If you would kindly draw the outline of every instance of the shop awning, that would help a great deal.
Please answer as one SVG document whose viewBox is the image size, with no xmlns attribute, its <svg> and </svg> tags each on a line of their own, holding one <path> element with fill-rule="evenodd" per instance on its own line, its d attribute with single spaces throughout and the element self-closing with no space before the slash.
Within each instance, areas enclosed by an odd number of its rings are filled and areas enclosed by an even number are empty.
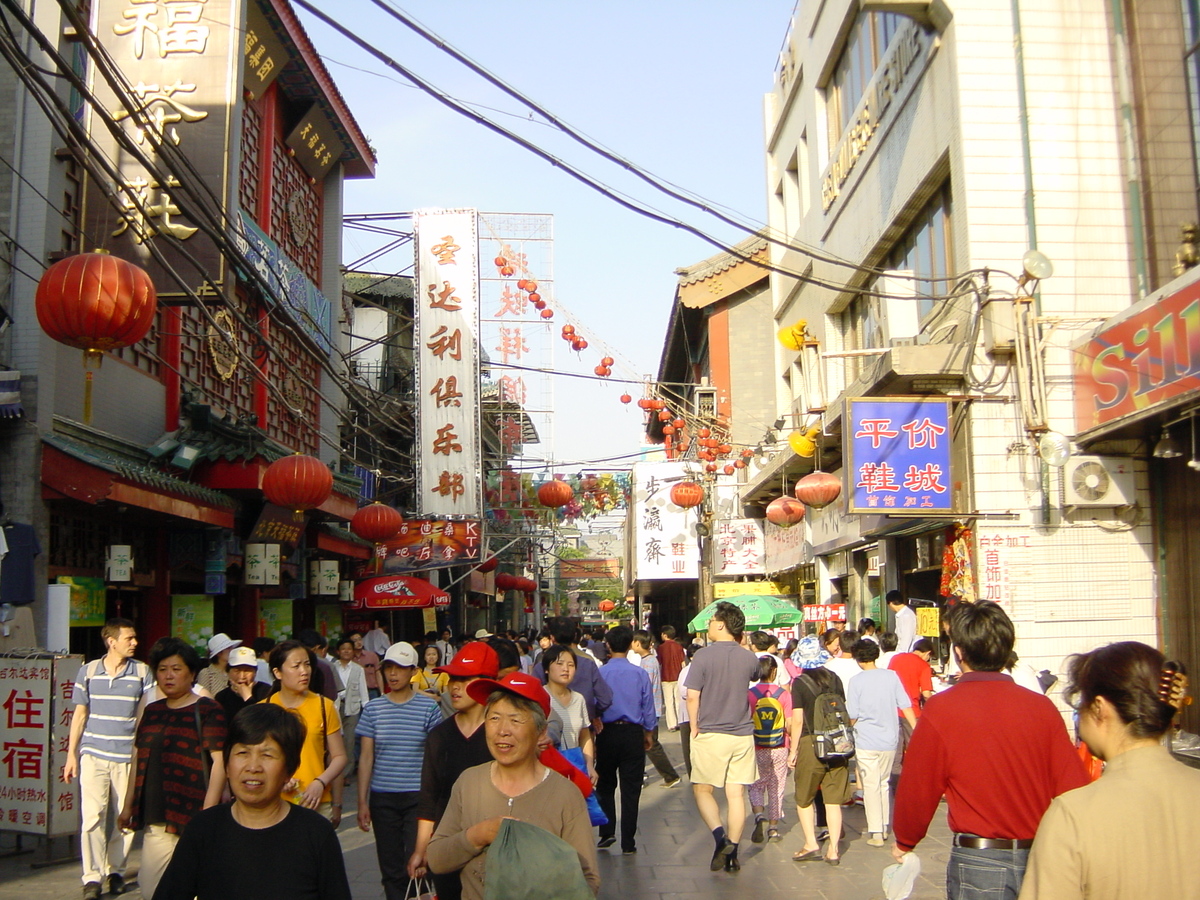
<svg viewBox="0 0 1200 900">
<path fill-rule="evenodd" d="M 371 609 L 383 609 L 444 607 L 450 604 L 450 596 L 427 581 L 415 577 L 394 575 L 370 578 L 356 584 L 354 594 L 356 607 Z"/>
</svg>

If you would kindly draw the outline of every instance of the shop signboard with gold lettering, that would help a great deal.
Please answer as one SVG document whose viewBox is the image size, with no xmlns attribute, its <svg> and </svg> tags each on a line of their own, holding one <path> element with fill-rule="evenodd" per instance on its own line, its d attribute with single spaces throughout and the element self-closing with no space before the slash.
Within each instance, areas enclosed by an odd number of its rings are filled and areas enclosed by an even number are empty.
<svg viewBox="0 0 1200 900">
<path fill-rule="evenodd" d="M 289 54 L 267 19 L 258 2 L 249 2 L 247 10 L 247 25 L 243 40 L 243 86 L 253 100 L 259 98 L 274 81 L 289 60 Z"/>
<path fill-rule="evenodd" d="M 320 182 L 336 162 L 340 159 L 346 148 L 338 136 L 331 119 L 320 105 L 314 103 L 286 139 L 286 145 L 310 177 Z"/>
<path fill-rule="evenodd" d="M 423 516 L 479 516 L 481 499 L 481 459 L 479 425 L 479 267 L 475 209 L 417 211 L 412 214 L 416 257 L 414 337 L 418 407 L 417 504 Z"/>
<path fill-rule="evenodd" d="M 117 94 L 95 67 L 89 67 L 91 84 L 99 106 L 87 109 L 87 128 L 100 153 L 115 161 L 119 171 L 115 182 L 100 186 L 89 179 L 84 198 L 85 229 L 111 252 L 145 267 L 163 297 L 182 293 L 175 280 L 150 254 L 151 241 L 193 289 L 201 289 L 206 278 L 218 286 L 224 279 L 225 259 L 202 229 L 198 211 L 180 189 L 179 166 L 165 164 L 163 149 L 170 146 L 189 159 L 194 192 L 216 196 L 222 210 L 229 208 L 232 130 L 237 72 L 241 61 L 240 0 L 102 0 L 92 3 L 92 32 L 132 88 Z M 139 153 L 120 147 L 108 124 L 122 130 Z M 157 173 L 138 160 L 143 153 Z M 105 192 L 118 196 L 116 210 Z M 176 246 L 195 259 L 200 270 Z"/>
</svg>

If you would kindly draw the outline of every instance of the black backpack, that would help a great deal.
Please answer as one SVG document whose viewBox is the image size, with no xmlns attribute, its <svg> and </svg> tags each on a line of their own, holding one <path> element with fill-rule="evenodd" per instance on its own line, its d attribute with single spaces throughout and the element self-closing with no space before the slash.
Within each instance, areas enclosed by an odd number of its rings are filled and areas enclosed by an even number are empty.
<svg viewBox="0 0 1200 900">
<path fill-rule="evenodd" d="M 808 677 L 808 686 L 816 695 L 811 731 L 814 737 L 814 747 L 818 759 L 827 765 L 835 765 L 847 763 L 855 754 L 853 731 L 844 700 L 839 694 L 831 691 L 816 693 L 819 689 L 814 680 Z"/>
</svg>

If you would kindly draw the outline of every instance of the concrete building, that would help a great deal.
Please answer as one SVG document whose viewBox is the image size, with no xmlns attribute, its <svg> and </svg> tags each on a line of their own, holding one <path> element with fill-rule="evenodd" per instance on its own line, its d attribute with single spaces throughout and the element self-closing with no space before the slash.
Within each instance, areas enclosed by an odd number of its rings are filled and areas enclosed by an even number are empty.
<svg viewBox="0 0 1200 900">
<path fill-rule="evenodd" d="M 1185 153 L 1186 94 L 1178 55 L 1184 39 L 1137 4 L 1145 43 L 1134 53 L 1110 3 L 961 1 L 798 3 L 765 105 L 770 234 L 771 292 L 775 328 L 791 331 L 798 351 L 776 346 L 776 409 L 818 444 L 813 458 L 798 457 L 787 445 L 743 484 L 743 502 L 762 503 L 817 465 L 842 477 L 842 499 L 806 518 L 807 547 L 795 558 L 767 573 L 785 582 L 811 560 L 817 598 L 849 602 L 849 617 L 886 618 L 886 590 L 941 607 L 955 598 L 988 598 L 1002 603 L 1018 625 L 1018 654 L 1037 669 L 1059 670 L 1064 656 L 1117 638 L 1159 643 L 1156 554 L 1146 450 L 1137 440 L 1106 440 L 1060 458 L 1076 432 L 1071 347 L 1099 323 L 1147 293 L 1174 261 L 1173 222 L 1195 218 L 1194 170 Z M 950 469 L 937 515 L 887 507 L 887 491 L 853 455 L 868 429 L 846 401 L 902 397 L 949 404 Z M 1155 4 L 1168 19 L 1179 21 L 1178 8 Z"/>
</svg>

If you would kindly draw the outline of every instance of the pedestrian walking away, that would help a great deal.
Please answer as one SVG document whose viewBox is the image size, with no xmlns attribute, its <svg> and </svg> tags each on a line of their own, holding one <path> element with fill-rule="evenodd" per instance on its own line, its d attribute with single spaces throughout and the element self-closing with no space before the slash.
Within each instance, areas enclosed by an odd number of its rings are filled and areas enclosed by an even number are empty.
<svg viewBox="0 0 1200 900">
<path fill-rule="evenodd" d="M 788 729 L 792 712 L 791 693 L 775 683 L 778 667 L 774 657 L 767 655 L 759 658 L 759 683 L 747 691 L 752 718 L 758 778 L 749 790 L 751 809 L 755 816 L 755 825 L 752 837 L 754 843 L 773 842 L 782 839 L 777 826 L 783 817 L 783 797 L 788 771 Z"/>
<path fill-rule="evenodd" d="M 656 653 L 660 667 L 662 683 L 664 712 L 667 723 L 668 731 L 679 731 L 678 695 L 680 672 L 686 661 L 684 648 L 675 640 L 676 632 L 672 625 L 664 625 L 660 631 L 660 641 L 656 649 Z"/>
<path fill-rule="evenodd" d="M 650 745 L 647 750 L 647 756 L 663 780 L 663 786 L 669 788 L 679 785 L 681 778 L 668 757 L 659 740 L 659 721 L 663 718 L 665 701 L 662 685 L 660 665 L 652 647 L 653 642 L 650 633 L 644 630 L 638 630 L 633 632 L 633 644 L 628 658 L 633 662 L 637 662 L 650 679 L 656 715 L 656 723 L 652 731 Z"/>
<path fill-rule="evenodd" d="M 715 847 L 710 864 L 710 870 L 740 871 L 738 848 L 746 818 L 746 788 L 758 779 L 753 734 L 753 725 L 746 699 L 747 686 L 758 678 L 758 659 L 740 644 L 746 623 L 743 611 L 731 602 L 719 601 L 708 625 L 709 645 L 697 653 L 687 673 L 687 700 L 690 723 L 693 793 L 702 819 L 712 833 Z M 715 793 L 716 789 L 724 789 L 727 807 L 727 823 L 723 824 Z"/>
<path fill-rule="evenodd" d="M 84 900 L 98 900 L 102 892 L 117 894 L 124 892 L 127 860 L 134 836 L 116 826 L 117 815 L 125 801 L 132 763 L 137 714 L 143 694 L 154 685 L 149 666 L 132 658 L 138 644 L 133 622 L 118 617 L 107 621 L 100 633 L 107 649 L 106 656 L 83 665 L 76 678 L 72 695 L 73 710 L 63 777 L 68 784 L 78 776 L 80 786 L 82 879 Z"/>
</svg>

